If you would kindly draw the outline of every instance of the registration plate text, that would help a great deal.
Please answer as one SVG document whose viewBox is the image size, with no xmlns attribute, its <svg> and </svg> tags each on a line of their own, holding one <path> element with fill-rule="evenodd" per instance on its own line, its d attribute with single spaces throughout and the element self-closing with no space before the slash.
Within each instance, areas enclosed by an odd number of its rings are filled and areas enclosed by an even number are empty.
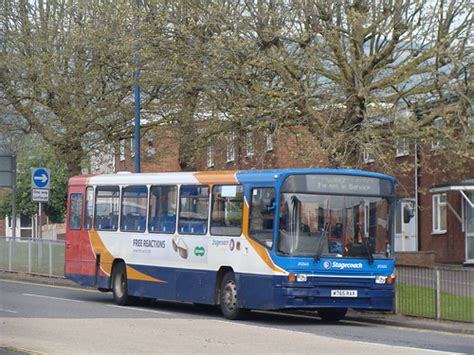
<svg viewBox="0 0 474 355">
<path fill-rule="evenodd" d="M 331 297 L 358 297 L 358 291 L 356 290 L 331 290 Z"/>
</svg>

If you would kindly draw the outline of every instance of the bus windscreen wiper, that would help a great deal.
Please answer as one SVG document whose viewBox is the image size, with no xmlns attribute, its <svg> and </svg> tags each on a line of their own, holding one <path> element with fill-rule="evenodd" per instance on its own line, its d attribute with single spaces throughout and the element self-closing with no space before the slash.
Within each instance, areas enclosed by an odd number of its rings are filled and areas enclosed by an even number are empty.
<svg viewBox="0 0 474 355">
<path fill-rule="evenodd" d="M 329 229 L 329 223 L 326 223 L 325 227 L 321 235 L 320 239 L 318 243 L 316 256 L 315 257 L 315 261 L 318 262 L 319 262 L 321 256 L 322 250 L 323 245 L 324 245 L 323 241 L 326 237 Z"/>
<path fill-rule="evenodd" d="M 368 260 L 369 264 L 373 264 L 374 260 L 373 256 L 369 243 L 369 238 L 364 238 L 363 245 L 365 246 L 368 258 Z"/>
</svg>

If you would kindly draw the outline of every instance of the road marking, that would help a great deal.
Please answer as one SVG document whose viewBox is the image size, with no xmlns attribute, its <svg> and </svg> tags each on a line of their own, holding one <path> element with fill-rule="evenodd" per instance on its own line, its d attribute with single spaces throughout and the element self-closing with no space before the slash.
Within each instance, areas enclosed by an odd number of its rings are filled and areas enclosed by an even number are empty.
<svg viewBox="0 0 474 355">
<path fill-rule="evenodd" d="M 42 295 L 35 294 L 23 293 L 22 295 L 30 297 L 46 298 L 47 299 L 57 300 L 73 302 L 78 303 L 84 303 L 84 301 L 70 299 L 64 298 L 55 297 Z"/>
<path fill-rule="evenodd" d="M 175 315 L 172 313 L 168 313 L 170 312 L 151 310 L 138 308 L 132 307 L 123 306 L 113 305 L 107 305 L 108 307 L 119 308 L 119 309 L 132 310 L 136 311 L 152 313 L 166 315 Z"/>
<path fill-rule="evenodd" d="M 5 309 L 0 308 L 0 312 L 12 313 L 15 314 L 19 312 L 16 311 Z"/>
<path fill-rule="evenodd" d="M 54 285 L 42 284 L 33 282 L 21 281 L 12 280 L 0 279 L 0 282 L 13 283 L 19 284 L 32 285 L 40 287 L 55 288 L 72 290 L 85 292 L 98 293 L 98 291 L 94 289 L 94 290 L 82 288 L 80 286 L 78 287 L 62 286 Z"/>
</svg>

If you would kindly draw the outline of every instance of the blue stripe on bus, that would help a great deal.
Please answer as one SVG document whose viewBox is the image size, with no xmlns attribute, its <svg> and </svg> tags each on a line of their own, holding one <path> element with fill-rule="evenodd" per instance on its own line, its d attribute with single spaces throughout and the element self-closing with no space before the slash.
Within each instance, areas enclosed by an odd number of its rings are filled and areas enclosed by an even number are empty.
<svg viewBox="0 0 474 355">
<path fill-rule="evenodd" d="M 357 309 L 393 310 L 394 285 L 376 285 L 373 279 L 352 279 L 311 277 L 309 282 L 304 284 L 289 284 L 286 276 L 273 276 L 236 273 L 235 277 L 239 296 L 239 306 L 244 308 L 268 310 L 273 309 L 283 309 L 345 307 Z M 139 271 L 167 281 L 167 283 L 158 283 L 149 281 L 133 280 L 128 280 L 129 294 L 133 296 L 155 298 L 165 300 L 201 303 L 206 304 L 215 304 L 215 291 L 217 272 L 213 271 L 157 267 L 138 265 L 129 265 Z M 91 276 L 68 274 L 68 278 L 83 285 L 90 286 L 95 286 L 95 276 Z M 357 290 L 358 298 L 331 297 L 332 289 Z M 99 287 L 108 288 L 109 277 L 101 277 Z"/>
</svg>

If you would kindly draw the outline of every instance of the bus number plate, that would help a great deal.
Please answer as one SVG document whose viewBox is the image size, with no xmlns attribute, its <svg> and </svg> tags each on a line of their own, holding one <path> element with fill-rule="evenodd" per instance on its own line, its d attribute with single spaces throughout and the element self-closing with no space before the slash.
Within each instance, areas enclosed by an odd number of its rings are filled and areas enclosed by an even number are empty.
<svg viewBox="0 0 474 355">
<path fill-rule="evenodd" d="M 358 297 L 358 291 L 356 290 L 331 290 L 331 297 Z"/>
</svg>

